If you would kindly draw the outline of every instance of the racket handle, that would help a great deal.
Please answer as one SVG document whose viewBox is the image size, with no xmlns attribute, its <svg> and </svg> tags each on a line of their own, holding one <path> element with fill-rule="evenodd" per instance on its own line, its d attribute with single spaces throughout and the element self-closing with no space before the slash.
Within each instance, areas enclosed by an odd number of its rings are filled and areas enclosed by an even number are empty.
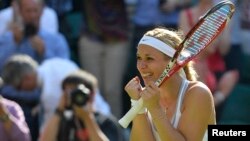
<svg viewBox="0 0 250 141">
<path fill-rule="evenodd" d="M 143 101 L 141 97 L 136 104 L 135 102 L 135 105 L 132 107 L 131 108 L 118 122 L 123 128 L 127 128 L 130 123 L 135 117 L 139 111 L 143 108 Z"/>
</svg>

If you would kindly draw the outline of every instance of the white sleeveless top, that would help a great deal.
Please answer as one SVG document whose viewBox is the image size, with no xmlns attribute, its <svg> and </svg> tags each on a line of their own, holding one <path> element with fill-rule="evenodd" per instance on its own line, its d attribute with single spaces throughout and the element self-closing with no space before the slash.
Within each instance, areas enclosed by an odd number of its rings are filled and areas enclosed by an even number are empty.
<svg viewBox="0 0 250 141">
<path fill-rule="evenodd" d="M 180 89 L 178 96 L 176 110 L 174 115 L 171 120 L 171 122 L 174 128 L 177 128 L 178 126 L 179 121 L 181 116 L 181 106 L 183 102 L 183 99 L 187 89 L 189 82 L 187 79 L 183 79 Z M 153 128 L 153 132 L 156 139 L 156 141 L 161 141 L 161 140 L 158 133 L 157 132 L 154 127 L 151 128 Z M 205 133 L 202 141 L 207 141 L 207 130 Z M 149 112 L 149 117 L 151 118 L 150 114 Z M 151 125 L 153 126 L 153 124 Z"/>
</svg>

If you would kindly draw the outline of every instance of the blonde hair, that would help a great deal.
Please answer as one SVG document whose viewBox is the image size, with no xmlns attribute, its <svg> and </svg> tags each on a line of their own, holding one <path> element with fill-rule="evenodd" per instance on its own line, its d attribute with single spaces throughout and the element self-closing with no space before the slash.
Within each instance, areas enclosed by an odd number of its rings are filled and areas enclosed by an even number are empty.
<svg viewBox="0 0 250 141">
<path fill-rule="evenodd" d="M 144 35 L 153 37 L 158 39 L 170 46 L 176 49 L 178 48 L 183 39 L 183 33 L 179 31 L 175 31 L 167 29 L 163 27 L 158 27 L 151 30 L 149 31 L 144 34 Z M 188 80 L 193 81 L 197 80 L 197 74 L 193 67 L 193 63 L 194 62 L 190 61 L 183 67 L 185 73 Z"/>
</svg>

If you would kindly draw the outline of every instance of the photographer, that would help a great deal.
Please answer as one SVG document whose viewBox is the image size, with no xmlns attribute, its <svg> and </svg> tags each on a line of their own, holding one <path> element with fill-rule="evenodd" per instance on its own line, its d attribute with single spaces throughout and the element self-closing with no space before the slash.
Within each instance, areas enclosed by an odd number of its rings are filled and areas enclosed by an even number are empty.
<svg viewBox="0 0 250 141">
<path fill-rule="evenodd" d="M 19 15 L 13 17 L 15 18 L 10 31 L 6 31 L 3 35 L 0 36 L 0 71 L 3 64 L 7 59 L 10 55 L 20 53 L 28 54 L 29 55 L 38 62 L 41 63 L 45 59 L 55 57 L 69 58 L 70 56 L 68 44 L 65 38 L 62 34 L 58 33 L 51 33 L 45 30 L 40 26 L 40 22 L 42 14 L 44 8 L 44 4 L 43 0 L 17 0 L 17 11 Z"/>
<path fill-rule="evenodd" d="M 97 79 L 91 74 L 83 70 L 79 70 L 73 73 L 72 73 L 65 78 L 62 83 L 62 88 L 64 92 L 61 97 L 60 101 L 57 108 L 52 116 L 45 124 L 40 137 L 40 141 L 100 141 L 104 141 L 108 140 L 113 141 L 123 141 L 123 133 L 122 129 L 118 125 L 116 119 L 112 116 L 106 116 L 96 111 L 93 107 L 93 100 L 95 92 L 97 88 Z"/>
</svg>

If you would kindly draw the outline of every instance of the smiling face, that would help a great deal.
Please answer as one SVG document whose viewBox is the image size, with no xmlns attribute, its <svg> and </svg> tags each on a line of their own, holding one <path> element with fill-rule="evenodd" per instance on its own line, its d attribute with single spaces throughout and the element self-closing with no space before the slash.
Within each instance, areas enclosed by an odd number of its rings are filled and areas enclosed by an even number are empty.
<svg viewBox="0 0 250 141">
<path fill-rule="evenodd" d="M 147 45 L 140 44 L 138 47 L 137 54 L 137 68 L 139 71 L 146 86 L 148 82 L 153 81 L 155 82 L 159 77 L 160 76 L 170 60 L 171 59 L 158 50 Z"/>
</svg>

